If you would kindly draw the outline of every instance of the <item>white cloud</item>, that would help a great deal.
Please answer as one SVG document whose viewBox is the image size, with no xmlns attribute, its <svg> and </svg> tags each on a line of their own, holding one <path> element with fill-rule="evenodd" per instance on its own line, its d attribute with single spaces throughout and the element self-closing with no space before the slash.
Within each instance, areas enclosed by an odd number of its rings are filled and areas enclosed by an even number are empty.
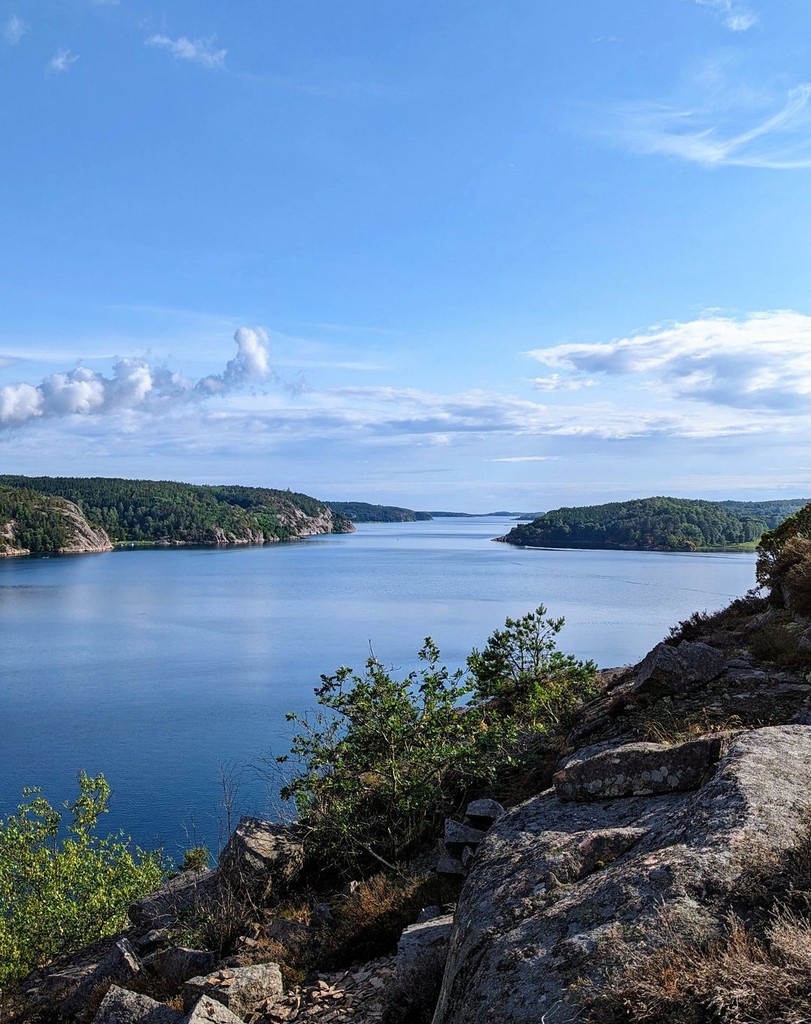
<svg viewBox="0 0 811 1024">
<path fill-rule="evenodd" d="M 17 15 L 13 14 L 7 20 L 0 31 L 4 40 L 10 45 L 17 45 L 27 29 L 26 23 Z"/>
<path fill-rule="evenodd" d="M 222 374 L 209 376 L 194 382 L 162 366 L 153 366 L 144 359 L 120 359 L 112 366 L 112 376 L 107 377 L 84 366 L 49 375 L 37 385 L 18 383 L 0 386 L 0 427 L 17 427 L 38 419 L 100 416 L 119 413 L 140 412 L 155 416 L 173 412 L 176 408 L 214 395 L 227 396 L 245 387 L 263 382 L 271 375 L 267 331 L 242 327 L 236 331 L 237 355 L 227 363 Z"/>
<path fill-rule="evenodd" d="M 487 460 L 496 463 L 517 463 L 536 462 L 555 461 L 559 460 L 560 456 L 548 456 L 519 456 L 505 457 Z"/>
<path fill-rule="evenodd" d="M 224 70 L 227 50 L 223 49 L 215 49 L 215 37 L 192 40 L 185 37 L 180 37 L 174 40 L 164 34 L 156 34 L 146 40 L 146 45 L 168 50 L 177 59 L 192 62 L 208 70 Z"/>
<path fill-rule="evenodd" d="M 699 5 L 709 7 L 715 10 L 722 16 L 727 27 L 736 32 L 746 31 L 757 23 L 757 17 L 751 10 L 732 0 L 695 0 Z"/>
<path fill-rule="evenodd" d="M 254 329 L 242 326 L 235 332 L 234 339 L 238 347 L 237 355 L 229 361 L 223 373 L 219 375 L 202 378 L 195 386 L 195 390 L 205 394 L 215 394 L 232 390 L 253 382 L 265 379 L 270 372 L 268 347 L 269 339 L 267 332 L 261 328 Z"/>
<path fill-rule="evenodd" d="M 79 59 L 78 55 L 74 54 L 68 49 L 63 49 L 59 48 L 49 62 L 46 69 L 50 73 L 55 74 L 68 73 Z"/>
<path fill-rule="evenodd" d="M 594 378 L 584 378 L 572 376 L 564 377 L 556 373 L 548 376 L 533 378 L 531 383 L 536 390 L 546 392 L 574 391 L 598 385 Z"/>
<path fill-rule="evenodd" d="M 677 399 L 690 399 L 739 409 L 787 411 L 806 408 L 811 397 L 811 316 L 789 311 L 754 312 L 741 319 L 719 316 L 706 316 L 697 320 L 654 327 L 645 332 L 604 343 L 588 344 L 564 344 L 532 350 L 527 354 L 554 370 L 576 374 L 624 375 L 638 377 L 661 394 Z"/>
<path fill-rule="evenodd" d="M 694 104 L 638 103 L 617 109 L 620 139 L 636 152 L 671 156 L 708 167 L 740 166 L 787 170 L 811 167 L 811 83 L 803 82 L 790 89 L 777 112 L 767 112 L 762 100 L 743 91 L 725 90 L 711 91 Z"/>
</svg>

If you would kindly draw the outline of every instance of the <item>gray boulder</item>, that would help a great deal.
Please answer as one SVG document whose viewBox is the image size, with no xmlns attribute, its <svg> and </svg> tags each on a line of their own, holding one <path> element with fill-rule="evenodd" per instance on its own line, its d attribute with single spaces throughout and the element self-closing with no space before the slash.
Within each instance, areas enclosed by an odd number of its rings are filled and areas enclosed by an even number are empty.
<svg viewBox="0 0 811 1024">
<path fill-rule="evenodd" d="M 484 831 L 450 819 L 446 819 L 444 829 L 444 846 L 451 855 L 459 855 L 465 846 L 474 846 L 481 842 L 485 835 Z"/>
<path fill-rule="evenodd" d="M 672 745 L 642 742 L 627 744 L 582 757 L 573 757 L 554 775 L 554 785 L 557 795 L 564 800 L 591 800 L 692 790 L 700 786 L 731 740 L 732 733 L 719 733 Z"/>
<path fill-rule="evenodd" d="M 670 941 L 707 941 L 721 933 L 742 876 L 760 862 L 775 862 L 804 839 L 811 810 L 811 727 L 786 725 L 744 732 L 733 740 L 707 784 L 693 793 L 667 793 L 579 803 L 562 801 L 553 789 L 511 810 L 494 825 L 481 845 L 462 892 L 451 936 L 448 959 L 434 1024 L 540 1024 L 583 1024 L 589 1018 L 578 1002 L 578 992 L 598 993 L 605 978 L 628 962 L 630 952 L 666 946 Z"/>
<path fill-rule="evenodd" d="M 170 880 L 160 889 L 131 905 L 128 910 L 128 915 L 132 923 L 142 930 L 159 930 L 176 927 L 179 917 L 204 909 L 217 899 L 217 879 L 216 872 L 207 869 L 202 871 L 185 871 Z"/>
<path fill-rule="evenodd" d="M 399 980 L 417 981 L 420 975 L 434 975 L 445 962 L 453 920 L 453 914 L 443 914 L 438 908 L 433 916 L 425 917 L 404 930 L 398 942 L 396 958 L 396 969 Z"/>
<path fill-rule="evenodd" d="M 108 953 L 90 973 L 86 975 L 80 983 L 68 997 L 62 1001 L 59 1008 L 62 1015 L 82 1021 L 90 1019 L 101 998 L 108 990 L 112 984 L 127 987 L 135 982 L 143 971 L 143 965 L 136 951 L 125 937 L 116 941 Z"/>
<path fill-rule="evenodd" d="M 641 693 L 653 697 L 673 696 L 685 693 L 701 686 L 720 675 L 725 666 L 725 659 L 719 650 L 704 643 L 683 641 L 676 647 L 661 643 L 652 649 L 639 665 L 630 693 Z"/>
<path fill-rule="evenodd" d="M 177 946 L 172 946 L 152 954 L 144 960 L 144 964 L 150 972 L 172 988 L 192 978 L 213 971 L 217 962 L 217 956 L 212 952 Z"/>
<path fill-rule="evenodd" d="M 178 1024 L 183 1019 L 181 1014 L 171 1008 L 144 995 L 113 985 L 103 999 L 93 1020 L 93 1024 Z"/>
<path fill-rule="evenodd" d="M 467 806 L 465 815 L 466 823 L 474 827 L 485 831 L 505 813 L 505 809 L 498 801 L 487 798 L 482 798 L 470 802 Z"/>
<path fill-rule="evenodd" d="M 183 1019 L 183 1024 L 242 1024 L 241 1018 L 220 1002 L 208 996 L 203 996 L 194 1003 L 191 1009 Z"/>
<path fill-rule="evenodd" d="M 294 828 L 250 817 L 243 817 L 219 858 L 219 873 L 221 882 L 241 898 L 249 901 L 256 906 L 261 906 L 280 893 L 298 876 L 304 864 L 304 847 Z"/>
<path fill-rule="evenodd" d="M 267 1001 L 275 1001 L 283 995 L 283 987 L 280 969 L 277 963 L 267 963 L 249 966 L 224 969 L 204 977 L 193 978 L 183 985 L 184 1007 L 188 1010 L 203 996 L 209 997 L 221 1003 L 238 1016 L 243 1016 L 252 1011 L 258 1005 Z"/>
</svg>

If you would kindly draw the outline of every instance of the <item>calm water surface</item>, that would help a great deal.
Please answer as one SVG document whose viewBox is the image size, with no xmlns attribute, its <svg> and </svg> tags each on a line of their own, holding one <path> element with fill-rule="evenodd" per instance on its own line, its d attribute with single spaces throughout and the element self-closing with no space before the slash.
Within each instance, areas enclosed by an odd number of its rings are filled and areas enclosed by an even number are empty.
<svg viewBox="0 0 811 1024">
<path fill-rule="evenodd" d="M 39 785 L 54 802 L 73 796 L 77 771 L 104 772 L 113 788 L 112 809 L 104 825 L 125 830 L 143 846 L 164 845 L 171 855 L 197 841 L 216 847 L 223 825 L 220 772 L 287 750 L 289 734 L 284 712 L 308 708 L 320 674 L 346 664 L 360 669 L 371 645 L 379 660 L 407 673 L 425 636 L 433 636 L 447 664 L 456 667 L 509 615 L 518 616 L 544 602 L 552 616 L 566 616 L 561 648 L 608 666 L 637 661 L 673 624 L 696 610 L 719 608 L 754 584 L 753 554 L 676 554 L 518 549 L 490 541 L 513 525 L 506 519 L 441 519 L 426 523 L 361 525 L 355 534 L 259 548 L 146 550 L 46 559 L 0 559 L 0 814 L 16 806 L 22 786 Z M 268 786 L 246 773 L 237 794 L 238 811 L 268 812 Z"/>
</svg>

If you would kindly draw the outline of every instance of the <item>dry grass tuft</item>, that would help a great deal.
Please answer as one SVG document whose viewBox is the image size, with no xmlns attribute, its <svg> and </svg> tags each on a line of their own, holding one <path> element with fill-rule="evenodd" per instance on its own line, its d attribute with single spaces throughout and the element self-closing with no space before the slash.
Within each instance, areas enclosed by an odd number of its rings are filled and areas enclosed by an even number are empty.
<svg viewBox="0 0 811 1024">
<path fill-rule="evenodd" d="M 628 964 L 625 970 L 611 981 L 591 1011 L 591 1024 L 618 1024 L 623 1021 L 675 1024 L 806 1024 L 811 1020 L 811 981 L 807 965 L 785 956 L 785 950 L 808 952 L 808 922 L 782 922 L 775 925 L 783 945 L 779 954 L 772 944 L 760 940 L 738 918 L 730 918 L 723 939 L 703 948 L 684 943 L 659 950 Z"/>
<path fill-rule="evenodd" d="M 661 912 L 659 929 L 648 937 L 648 951 L 628 949 L 624 966 L 612 975 L 600 992 L 584 998 L 590 1024 L 792 1024 L 811 1024 L 811 822 L 794 849 L 784 860 L 754 850 L 747 870 L 735 888 L 725 926 L 720 936 L 679 938 L 672 932 L 667 907 Z"/>
<path fill-rule="evenodd" d="M 722 732 L 735 732 L 744 729 L 745 725 L 740 716 L 725 711 L 713 712 L 706 708 L 693 712 L 685 712 L 678 709 L 666 700 L 662 700 L 653 710 L 656 713 L 635 722 L 635 731 L 641 740 L 666 744 L 675 744 L 704 735 Z"/>
<path fill-rule="evenodd" d="M 750 590 L 746 595 L 733 601 L 721 610 L 712 613 L 702 612 L 695 612 L 690 617 L 671 628 L 667 641 L 672 646 L 684 641 L 701 641 L 723 649 L 736 646 L 742 634 L 746 632 L 752 617 L 768 608 L 768 599 L 758 595 L 756 591 Z"/>
</svg>

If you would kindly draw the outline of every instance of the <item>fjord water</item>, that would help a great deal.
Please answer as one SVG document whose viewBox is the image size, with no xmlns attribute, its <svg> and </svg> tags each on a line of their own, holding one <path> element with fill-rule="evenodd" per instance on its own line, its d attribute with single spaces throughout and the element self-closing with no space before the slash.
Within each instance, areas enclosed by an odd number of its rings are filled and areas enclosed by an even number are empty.
<svg viewBox="0 0 811 1024">
<path fill-rule="evenodd" d="M 514 525 L 505 517 L 359 526 L 357 533 L 263 547 L 220 549 L 152 549 L 46 559 L 0 559 L 0 814 L 15 808 L 23 786 L 40 786 L 54 802 L 75 795 L 77 771 L 104 772 L 114 791 L 106 828 L 121 828 L 143 846 L 164 845 L 169 855 L 202 841 L 214 848 L 223 835 L 222 769 L 232 781 L 241 766 L 287 751 L 290 732 L 284 713 L 310 708 L 319 676 L 344 664 L 360 669 L 372 646 L 377 659 L 403 673 L 415 668 L 423 637 L 433 636 L 447 664 L 456 668 L 508 615 L 518 616 L 544 602 L 550 615 L 566 617 L 560 647 L 606 667 L 636 661 L 675 624 L 696 610 L 719 608 L 754 585 L 754 556 L 747 553 L 694 554 L 519 549 L 491 541 Z M 274 813 L 268 791 L 275 787 L 246 771 L 237 792 L 234 812 Z"/>
</svg>

